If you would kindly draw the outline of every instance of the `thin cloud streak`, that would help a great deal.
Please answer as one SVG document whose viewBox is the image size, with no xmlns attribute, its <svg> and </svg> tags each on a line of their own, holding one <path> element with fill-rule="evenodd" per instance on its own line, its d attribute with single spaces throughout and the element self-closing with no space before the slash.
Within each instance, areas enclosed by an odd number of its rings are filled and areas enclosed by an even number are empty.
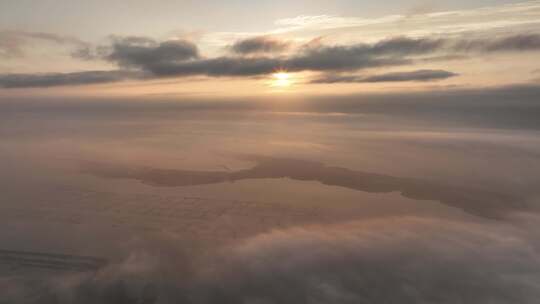
<svg viewBox="0 0 540 304">
<path fill-rule="evenodd" d="M 89 47 L 89 44 L 79 39 L 69 36 L 43 32 L 18 31 L 10 30 L 0 31 L 0 57 L 11 58 L 24 57 L 27 48 L 34 43 L 47 42 L 62 45 L 66 45 L 77 48 L 85 48 Z"/>
<path fill-rule="evenodd" d="M 485 31 L 501 29 L 509 29 L 513 31 L 538 25 L 540 18 L 540 1 L 526 1 L 525 2 L 491 6 L 469 10 L 461 10 L 408 14 L 398 14 L 385 16 L 377 18 L 367 18 L 347 17 L 328 15 L 317 15 L 313 16 L 307 15 L 276 20 L 275 24 L 281 27 L 269 33 L 278 34 L 287 34 L 291 35 L 323 31 L 329 33 L 339 34 L 345 32 L 353 32 L 357 31 L 364 36 L 375 37 L 383 37 L 393 33 L 397 30 L 408 35 L 422 36 L 442 33 L 451 34 L 462 33 L 474 31 Z"/>
<path fill-rule="evenodd" d="M 59 86 L 88 85 L 93 84 L 113 83 L 126 80 L 141 79 L 143 78 L 143 73 L 123 70 L 116 70 L 112 71 L 91 71 L 71 73 L 30 74 L 10 74 L 0 75 L 0 87 L 7 88 L 41 88 Z"/>
<path fill-rule="evenodd" d="M 322 84 L 337 83 L 367 83 L 390 82 L 396 82 L 419 81 L 424 82 L 442 80 L 457 76 L 460 74 L 442 70 L 418 70 L 416 71 L 398 72 L 367 76 L 330 74 L 310 81 L 310 83 Z"/>
</svg>

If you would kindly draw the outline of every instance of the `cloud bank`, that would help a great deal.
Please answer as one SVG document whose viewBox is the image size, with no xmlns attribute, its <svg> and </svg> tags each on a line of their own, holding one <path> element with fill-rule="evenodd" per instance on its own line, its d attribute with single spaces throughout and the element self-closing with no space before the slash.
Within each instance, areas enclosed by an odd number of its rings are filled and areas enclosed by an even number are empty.
<svg viewBox="0 0 540 304">
<path fill-rule="evenodd" d="M 94 50 L 84 49 L 75 56 L 97 58 L 108 61 L 121 67 L 149 75 L 153 78 L 197 76 L 224 77 L 246 77 L 267 75 L 279 70 L 286 70 L 292 72 L 349 72 L 372 68 L 412 65 L 423 56 L 444 55 L 476 55 L 486 53 L 522 52 L 540 51 L 540 34 L 520 34 L 503 36 L 495 38 L 419 38 L 397 37 L 370 44 L 362 43 L 350 45 L 320 45 L 299 48 L 288 56 L 225 56 L 208 58 L 201 55 L 196 45 L 187 41 L 179 40 L 160 42 L 142 37 L 126 37 L 113 39 L 112 45 Z M 440 71 L 437 76 L 424 72 L 411 75 L 388 75 L 364 79 L 366 82 L 391 81 L 409 81 L 411 77 L 421 80 L 456 76 Z M 1 75 L 0 87 L 35 87 L 34 74 L 14 76 Z M 76 77 L 81 73 L 66 73 L 61 76 L 57 74 L 42 77 L 41 81 L 52 85 L 85 84 L 83 80 L 71 83 L 57 79 Z M 268 40 L 240 41 L 238 47 L 248 53 L 269 48 Z M 92 78 L 87 84 L 96 83 Z M 272 40 L 270 44 L 275 46 L 276 41 Z M 96 73 L 100 71 L 90 71 L 87 73 Z M 112 81 L 116 81 L 114 76 Z"/>
<path fill-rule="evenodd" d="M 517 227 L 412 217 L 400 217 L 324 226 L 308 226 L 276 231 L 251 238 L 198 258 L 187 254 L 181 242 L 163 244 L 153 242 L 132 247 L 126 259 L 98 272 L 84 275 L 57 275 L 50 279 L 13 277 L 0 281 L 0 286 L 6 291 L 2 297 L 6 302 L 55 304 L 72 303 L 147 303 L 198 303 L 202 304 L 223 303 L 401 303 L 462 303 L 466 304 L 521 303 L 535 303 L 540 295 L 540 259 L 535 235 Z M 536 223 L 537 219 L 533 217 L 526 220 Z"/>
</svg>

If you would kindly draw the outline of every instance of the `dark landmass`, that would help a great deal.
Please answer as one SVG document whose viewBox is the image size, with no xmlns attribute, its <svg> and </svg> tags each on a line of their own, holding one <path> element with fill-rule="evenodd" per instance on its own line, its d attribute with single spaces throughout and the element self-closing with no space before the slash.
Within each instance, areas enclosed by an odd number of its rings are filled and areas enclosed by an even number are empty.
<svg viewBox="0 0 540 304">
<path fill-rule="evenodd" d="M 526 208 L 524 200 L 518 196 L 479 189 L 443 184 L 420 179 L 400 177 L 352 170 L 346 168 L 327 166 L 319 162 L 255 156 L 242 156 L 247 160 L 253 161 L 257 164 L 249 169 L 234 171 L 199 171 L 149 168 L 145 167 L 135 168 L 129 168 L 106 164 L 84 163 L 82 169 L 84 173 L 88 173 L 100 177 L 134 179 L 150 185 L 173 187 L 211 184 L 251 179 L 282 178 L 288 178 L 301 181 L 316 181 L 325 185 L 342 187 L 372 193 L 382 193 L 399 192 L 405 197 L 418 200 L 433 200 L 462 210 L 473 215 L 489 218 L 501 218 L 508 212 L 521 210 Z"/>
</svg>

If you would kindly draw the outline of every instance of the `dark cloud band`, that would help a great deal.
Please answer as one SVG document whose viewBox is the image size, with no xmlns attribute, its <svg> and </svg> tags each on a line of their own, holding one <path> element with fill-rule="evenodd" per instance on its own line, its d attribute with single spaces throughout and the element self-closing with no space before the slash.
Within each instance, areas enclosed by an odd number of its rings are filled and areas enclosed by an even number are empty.
<svg viewBox="0 0 540 304">
<path fill-rule="evenodd" d="M 419 81 L 431 81 L 447 79 L 453 77 L 458 76 L 458 74 L 452 72 L 441 70 L 416 70 L 418 71 L 399 72 L 375 75 L 371 76 L 343 75 L 336 75 L 330 74 L 314 80 L 310 83 L 366 83 L 389 82 Z"/>
<path fill-rule="evenodd" d="M 123 66 L 132 67 L 141 67 L 143 68 L 164 63 L 169 64 L 190 59 L 194 59 L 199 57 L 198 49 L 196 45 L 190 42 L 181 40 L 167 41 L 159 43 L 151 39 L 138 37 L 128 37 L 126 38 L 118 38 L 114 40 L 109 54 L 105 55 L 105 59 Z"/>
<path fill-rule="evenodd" d="M 365 44 L 329 46 L 320 45 L 300 48 L 294 54 L 287 56 L 242 56 L 205 58 L 200 55 L 196 45 L 185 40 L 160 42 L 142 37 L 127 37 L 113 39 L 112 46 L 100 48 L 94 52 L 88 49 L 82 49 L 76 54 L 80 57 L 99 57 L 123 68 L 139 72 L 133 74 L 137 77 L 141 72 L 154 78 L 169 77 L 178 77 L 199 75 L 215 77 L 229 76 L 234 77 L 244 77 L 266 75 L 284 69 L 293 72 L 309 71 L 334 73 L 412 64 L 423 56 L 446 55 L 460 55 L 472 53 L 482 53 L 528 51 L 540 51 L 540 35 L 530 34 L 489 38 L 466 39 L 462 38 L 411 38 L 401 37 L 384 40 L 373 44 Z M 129 75 L 122 71 L 102 72 L 90 72 L 40 75 L 0 75 L 0 87 L 14 88 L 97 83 L 129 78 Z M 371 76 L 363 78 L 344 78 L 339 81 L 330 79 L 326 82 L 372 82 L 395 81 L 424 81 L 449 78 L 457 75 L 451 72 L 436 70 L 422 70 L 405 73 L 394 73 Z M 252 46 L 246 53 L 262 48 L 266 46 L 255 46 L 252 41 Z"/>
<path fill-rule="evenodd" d="M 129 71 L 116 70 L 114 71 L 91 71 L 72 73 L 31 74 L 12 74 L 0 75 L 0 87 L 7 88 L 49 87 L 58 86 L 83 85 L 118 82 L 124 80 L 142 78 L 142 73 Z"/>
<path fill-rule="evenodd" d="M 289 42 L 276 39 L 270 37 L 262 36 L 263 37 L 258 37 L 241 40 L 234 43 L 230 48 L 234 53 L 241 54 L 247 54 L 268 53 L 281 52 L 287 50 L 291 45 Z"/>
</svg>

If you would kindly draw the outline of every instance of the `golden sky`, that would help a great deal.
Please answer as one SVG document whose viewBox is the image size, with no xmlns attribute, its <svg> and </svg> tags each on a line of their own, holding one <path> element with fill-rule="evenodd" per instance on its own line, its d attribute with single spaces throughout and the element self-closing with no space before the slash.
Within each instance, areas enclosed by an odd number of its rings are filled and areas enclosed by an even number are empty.
<svg viewBox="0 0 540 304">
<path fill-rule="evenodd" d="M 48 4 L 1 1 L 0 44 L 0 97 L 40 96 L 159 97 L 238 97 L 282 95 L 287 96 L 351 94 L 355 93 L 489 87 L 538 82 L 540 66 L 540 1 L 515 2 L 511 1 L 432 2 L 392 1 L 376 6 L 360 1 L 338 1 L 332 5 L 316 1 L 303 10 L 300 1 L 290 4 L 289 11 L 277 3 L 273 6 L 263 1 L 259 5 L 236 0 L 228 6 L 212 1 L 195 6 L 183 2 L 163 1 L 152 5 L 147 1 L 130 2 L 129 9 L 121 15 L 122 1 L 113 1 L 104 12 L 105 3 L 84 4 L 77 1 L 48 3 L 49 13 L 36 15 Z M 260 17 L 247 26 L 242 18 L 232 18 L 234 7 L 240 12 L 250 9 L 249 19 Z M 205 7 L 218 9 L 222 15 L 194 18 L 195 13 Z M 75 16 L 79 17 L 79 26 L 69 25 Z M 174 10 L 181 10 L 175 20 Z M 97 19 L 100 23 L 89 26 Z"/>
</svg>

